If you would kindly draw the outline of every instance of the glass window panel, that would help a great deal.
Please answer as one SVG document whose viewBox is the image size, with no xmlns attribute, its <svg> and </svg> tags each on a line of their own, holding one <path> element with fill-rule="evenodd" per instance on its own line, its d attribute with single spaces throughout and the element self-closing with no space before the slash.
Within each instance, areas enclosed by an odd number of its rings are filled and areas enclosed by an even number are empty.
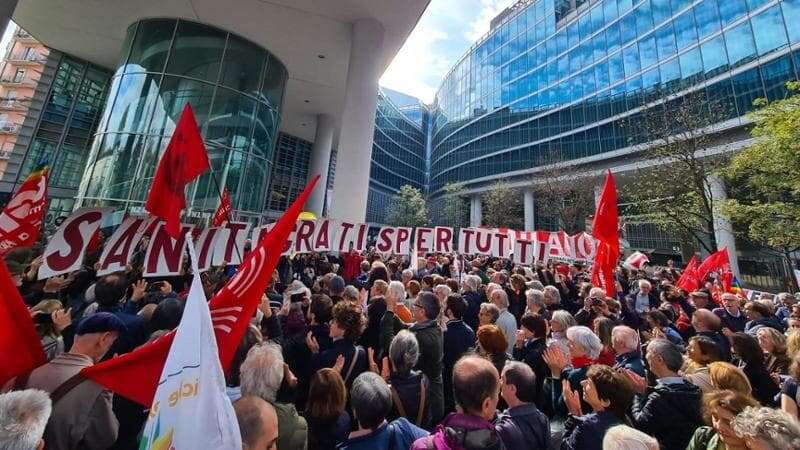
<svg viewBox="0 0 800 450">
<path fill-rule="evenodd" d="M 568 38 L 568 34 L 570 37 L 573 35 L 573 31 L 576 38 L 573 43 L 577 43 L 577 30 L 573 30 L 562 29 L 561 31 L 557 33 L 555 37 L 556 41 L 556 52 L 561 53 L 565 51 L 571 44 L 571 39 Z"/>
<path fill-rule="evenodd" d="M 660 76 L 659 69 L 660 68 L 656 67 L 642 74 L 642 83 L 645 90 L 657 88 L 660 83 Z"/>
<path fill-rule="evenodd" d="M 739 25 L 725 32 L 725 38 L 731 67 L 735 67 L 753 60 L 757 56 L 751 28 L 749 21 L 745 21 Z"/>
<path fill-rule="evenodd" d="M 145 132 L 154 106 L 161 103 L 158 94 L 159 90 L 158 81 L 161 75 L 145 74 L 130 74 L 122 77 L 116 86 L 117 90 L 115 103 L 108 121 L 107 130 L 138 133 Z"/>
<path fill-rule="evenodd" d="M 646 68 L 658 62 L 655 38 L 652 34 L 646 38 L 640 40 L 639 45 L 640 59 L 642 68 Z"/>
<path fill-rule="evenodd" d="M 275 57 L 270 56 L 265 73 L 263 83 L 261 90 L 262 94 L 273 107 L 277 109 L 281 107 L 287 78 L 286 70 L 282 64 Z"/>
<path fill-rule="evenodd" d="M 664 60 L 676 53 L 677 47 L 672 24 L 671 23 L 662 27 L 656 31 L 656 36 L 659 60 Z"/>
<path fill-rule="evenodd" d="M 632 76 L 634 74 L 639 71 L 641 67 L 638 48 L 636 42 L 634 44 L 624 48 L 623 51 L 625 74 L 626 77 Z"/>
<path fill-rule="evenodd" d="M 599 33 L 592 38 L 593 48 L 593 58 L 595 62 L 599 61 L 606 56 L 606 48 L 605 33 Z"/>
<path fill-rule="evenodd" d="M 215 82 L 218 78 L 222 56 L 225 44 L 226 34 L 221 31 L 212 29 L 206 26 L 190 22 L 180 21 L 178 27 L 167 69 L 167 73 Z"/>
<path fill-rule="evenodd" d="M 664 87 L 669 90 L 676 88 L 681 78 L 679 59 L 676 59 L 660 64 L 660 75 L 661 81 Z"/>
<path fill-rule="evenodd" d="M 609 23 L 614 20 L 617 16 L 617 5 L 616 1 L 612 0 L 607 0 L 601 3 L 604 11 L 605 23 Z"/>
<path fill-rule="evenodd" d="M 673 12 L 677 13 L 687 7 L 693 3 L 693 0 L 672 0 L 671 3 Z"/>
<path fill-rule="evenodd" d="M 617 82 L 625 78 L 625 74 L 622 56 L 621 52 L 609 57 L 609 69 L 610 83 L 612 84 Z"/>
<path fill-rule="evenodd" d="M 622 18 L 620 24 L 620 30 L 622 38 L 622 44 L 624 45 L 629 43 L 635 40 L 637 36 L 636 23 L 636 15 L 632 13 Z"/>
<path fill-rule="evenodd" d="M 716 0 L 704 0 L 694 7 L 695 18 L 696 20 L 699 32 L 699 38 L 702 39 L 712 34 L 720 29 L 720 23 L 718 10 Z"/>
<path fill-rule="evenodd" d="M 241 38 L 231 35 L 229 38 L 224 58 L 221 82 L 225 86 L 253 95 L 257 95 L 261 80 L 262 72 L 267 55 L 265 51 L 257 46 Z"/>
<path fill-rule="evenodd" d="M 699 48 L 695 48 L 679 56 L 682 76 L 684 81 L 692 82 L 697 78 L 701 77 L 703 66 Z"/>
<path fill-rule="evenodd" d="M 150 127 L 150 134 L 159 134 L 167 136 L 171 136 L 177 122 L 187 102 L 191 104 L 198 126 L 202 129 L 207 121 L 209 110 L 214 89 L 213 85 L 195 80 L 173 76 L 165 76 L 162 82 L 158 102 L 154 110 L 153 118 Z"/>
<path fill-rule="evenodd" d="M 791 60 L 788 54 L 761 66 L 761 71 L 767 95 L 768 100 L 772 101 L 784 99 L 788 93 L 786 86 L 786 82 L 791 81 L 795 78 Z"/>
<path fill-rule="evenodd" d="M 723 37 L 721 35 L 705 42 L 701 46 L 701 50 L 706 78 L 709 78 L 722 72 L 728 70 L 728 60 Z"/>
<path fill-rule="evenodd" d="M 733 21 L 747 12 L 747 6 L 744 0 L 718 0 L 719 11 L 723 26 L 725 26 L 733 22 Z"/>
<path fill-rule="evenodd" d="M 631 9 L 633 4 L 632 0 L 619 0 L 617 1 L 619 13 L 622 14 L 627 11 Z M 609 1 L 614 1 L 612 0 L 606 0 Z"/>
<path fill-rule="evenodd" d="M 742 116 L 753 109 L 753 100 L 764 97 L 764 93 L 758 68 L 754 68 L 741 73 L 732 78 L 735 93 L 738 112 Z"/>
<path fill-rule="evenodd" d="M 607 61 L 599 64 L 595 68 L 595 75 L 597 87 L 598 90 L 607 87 L 609 84 L 609 70 Z"/>
<path fill-rule="evenodd" d="M 124 134 L 110 133 L 94 139 L 92 154 L 97 154 L 92 169 L 85 173 L 91 173 L 91 181 L 87 183 L 86 197 L 109 198 L 127 198 L 135 177 L 136 171 L 140 161 L 147 163 L 148 159 L 141 154 L 144 136 L 131 134 Z M 160 145 L 159 137 L 148 138 Z M 139 182 L 146 185 L 145 189 L 149 189 L 150 183 Z M 157 151 L 152 157 L 158 158 Z"/>
<path fill-rule="evenodd" d="M 128 73 L 148 71 L 153 72 L 162 72 L 173 36 L 176 21 L 171 19 L 164 20 L 148 20 L 139 24 L 133 43 L 130 57 L 124 71 Z"/>
<path fill-rule="evenodd" d="M 240 205 L 241 209 L 258 213 L 262 211 L 266 190 L 266 184 L 270 176 L 267 161 L 261 158 L 251 155 L 248 159 L 248 163 L 246 167 L 246 174 L 245 179 L 248 182 L 243 183 L 240 198 Z"/>
<path fill-rule="evenodd" d="M 800 42 L 800 26 L 796 26 L 800 21 L 800 0 L 784 0 L 782 3 L 784 18 L 787 24 L 796 24 L 796 25 L 788 28 L 789 38 L 792 43 Z"/>
<path fill-rule="evenodd" d="M 750 11 L 752 11 L 770 2 L 770 0 L 747 0 L 748 6 Z"/>
<path fill-rule="evenodd" d="M 697 43 L 697 31 L 695 23 L 694 13 L 691 9 L 675 19 L 673 22 L 677 39 L 678 49 L 681 50 Z"/>
<path fill-rule="evenodd" d="M 598 4 L 592 9 L 591 14 L 591 28 L 593 32 L 602 28 L 604 22 L 602 5 Z"/>
<path fill-rule="evenodd" d="M 760 55 L 764 55 L 768 53 L 784 46 L 788 44 L 786 33 L 780 8 L 776 5 L 753 17 L 752 22 L 753 30 L 755 38 L 756 47 Z"/>
<path fill-rule="evenodd" d="M 608 50 L 609 54 L 610 53 L 616 50 L 620 47 L 620 42 L 619 23 L 614 23 L 606 29 L 606 38 Z"/>
<path fill-rule="evenodd" d="M 265 104 L 259 104 L 254 127 L 252 152 L 265 158 L 271 161 L 272 149 L 277 127 L 277 116 L 275 112 Z"/>
<path fill-rule="evenodd" d="M 256 102 L 251 98 L 225 88 L 217 88 L 216 95 L 213 105 L 213 109 L 206 125 L 206 140 L 216 145 L 246 150 L 250 145 L 251 127 L 254 121 L 254 117 Z"/>
<path fill-rule="evenodd" d="M 661 23 L 672 16 L 672 12 L 670 4 L 670 0 L 652 0 L 652 11 L 654 24 L 657 25 Z"/>
<path fill-rule="evenodd" d="M 636 22 L 637 32 L 640 36 L 646 33 L 652 29 L 653 25 L 653 20 L 651 12 L 650 4 L 650 0 L 646 0 L 638 6 L 634 12 L 636 18 Z"/>
</svg>

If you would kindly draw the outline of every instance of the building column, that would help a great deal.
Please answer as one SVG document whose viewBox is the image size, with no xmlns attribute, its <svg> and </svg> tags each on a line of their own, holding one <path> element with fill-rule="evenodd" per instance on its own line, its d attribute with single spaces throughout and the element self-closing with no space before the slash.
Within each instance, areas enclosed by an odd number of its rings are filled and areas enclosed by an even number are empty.
<svg viewBox="0 0 800 450">
<path fill-rule="evenodd" d="M 526 188 L 524 191 L 524 227 L 525 231 L 535 231 L 535 202 L 534 193 L 532 188 Z"/>
<path fill-rule="evenodd" d="M 481 194 L 473 194 L 470 198 L 470 227 L 480 227 L 482 224 L 482 213 Z"/>
<path fill-rule="evenodd" d="M 330 163 L 335 121 L 332 116 L 325 114 L 321 114 L 317 116 L 317 125 L 314 144 L 312 149 L 308 175 L 309 181 L 318 174 L 320 177 L 318 183 L 310 195 L 307 201 L 305 210 L 314 213 L 318 218 L 323 216 L 325 197 L 327 190 L 329 167 Z"/>
<path fill-rule="evenodd" d="M 348 73 L 345 89 L 345 95 L 337 157 L 337 171 L 339 176 L 335 177 L 330 211 L 327 215 L 337 219 L 355 222 L 364 222 L 366 215 L 366 210 L 378 90 L 378 83 L 382 70 L 382 61 L 380 57 L 383 47 L 384 29 L 381 23 L 373 19 L 359 19 L 353 24 Z"/>
<path fill-rule="evenodd" d="M 719 210 L 719 206 L 727 197 L 724 182 L 718 177 L 714 175 L 709 175 L 708 179 L 709 183 L 709 192 L 714 202 L 715 207 L 713 211 L 714 233 L 718 251 L 727 247 L 730 259 L 731 269 L 734 275 L 738 277 L 739 275 L 738 259 L 734 234 L 732 225 L 729 219 L 721 214 Z"/>
<path fill-rule="evenodd" d="M 0 35 L 5 32 L 6 28 L 7 28 L 15 10 L 17 4 L 17 0 L 6 0 L 1 2 L 0 3 Z"/>
</svg>

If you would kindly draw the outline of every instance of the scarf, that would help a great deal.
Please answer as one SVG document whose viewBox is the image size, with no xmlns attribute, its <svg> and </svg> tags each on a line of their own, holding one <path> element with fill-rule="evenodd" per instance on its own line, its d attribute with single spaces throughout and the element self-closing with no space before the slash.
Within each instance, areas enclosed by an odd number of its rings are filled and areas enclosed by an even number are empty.
<svg viewBox="0 0 800 450">
<path fill-rule="evenodd" d="M 573 368 L 577 369 L 581 369 L 585 367 L 589 366 L 595 363 L 595 360 L 584 356 L 579 357 L 575 357 L 571 358 L 571 363 Z"/>
</svg>

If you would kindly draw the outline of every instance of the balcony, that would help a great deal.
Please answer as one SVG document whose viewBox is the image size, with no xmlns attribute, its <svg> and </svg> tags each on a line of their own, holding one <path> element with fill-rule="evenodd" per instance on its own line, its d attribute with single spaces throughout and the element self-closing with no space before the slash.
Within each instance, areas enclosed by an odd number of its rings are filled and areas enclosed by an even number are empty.
<svg viewBox="0 0 800 450">
<path fill-rule="evenodd" d="M 25 100 L 14 98 L 0 98 L 0 110 L 22 110 L 26 108 L 27 101 Z"/>
<path fill-rule="evenodd" d="M 36 88 L 38 81 L 31 80 L 26 78 L 19 78 L 21 79 L 13 78 L 4 78 L 0 80 L 0 85 L 5 85 L 11 87 L 21 87 Z"/>
<path fill-rule="evenodd" d="M 19 128 L 19 126 L 15 124 L 8 122 L 0 122 L 0 134 L 16 134 Z"/>
<path fill-rule="evenodd" d="M 38 42 L 34 37 L 25 31 L 21 29 L 18 29 L 16 33 L 14 35 L 14 39 L 25 42 Z"/>
<path fill-rule="evenodd" d="M 0 160 L 6 160 L 10 159 L 10 158 L 12 151 L 13 150 L 0 150 Z"/>
<path fill-rule="evenodd" d="M 43 65 L 47 62 L 47 57 L 36 53 L 28 55 L 9 55 L 7 59 L 8 62 L 14 65 L 23 66 Z"/>
</svg>

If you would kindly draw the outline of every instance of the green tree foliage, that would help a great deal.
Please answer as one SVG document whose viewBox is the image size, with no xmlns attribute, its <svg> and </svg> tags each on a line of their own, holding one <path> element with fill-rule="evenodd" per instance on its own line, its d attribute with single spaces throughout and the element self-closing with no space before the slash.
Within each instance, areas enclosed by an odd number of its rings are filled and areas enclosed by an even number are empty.
<svg viewBox="0 0 800 450">
<path fill-rule="evenodd" d="M 395 197 L 395 201 L 388 214 L 387 219 L 388 224 L 393 226 L 414 227 L 422 227 L 428 225 L 428 210 L 425 198 L 419 190 L 409 185 L 404 185 Z"/>
<path fill-rule="evenodd" d="M 755 102 L 760 107 L 748 116 L 755 123 L 750 134 L 758 140 L 751 146 L 734 157 L 729 165 L 722 174 L 731 186 L 732 199 L 725 202 L 722 210 L 746 238 L 781 255 L 791 267 L 790 253 L 800 250 L 800 94 L 795 94 L 785 99 L 767 104 L 762 98 Z M 800 83 L 788 83 L 790 92 L 797 92 Z"/>
<path fill-rule="evenodd" d="M 469 214 L 467 201 L 463 185 L 455 183 L 448 183 L 444 188 L 445 195 L 443 202 L 443 216 L 447 226 L 459 228 L 467 225 L 469 220 Z"/>
<path fill-rule="evenodd" d="M 489 227 L 505 227 L 517 230 L 522 230 L 524 226 L 524 219 L 522 211 L 523 207 L 522 193 L 519 189 L 513 188 L 503 181 L 497 181 L 490 190 L 482 196 L 483 207 L 482 212 L 483 225 Z"/>
</svg>

